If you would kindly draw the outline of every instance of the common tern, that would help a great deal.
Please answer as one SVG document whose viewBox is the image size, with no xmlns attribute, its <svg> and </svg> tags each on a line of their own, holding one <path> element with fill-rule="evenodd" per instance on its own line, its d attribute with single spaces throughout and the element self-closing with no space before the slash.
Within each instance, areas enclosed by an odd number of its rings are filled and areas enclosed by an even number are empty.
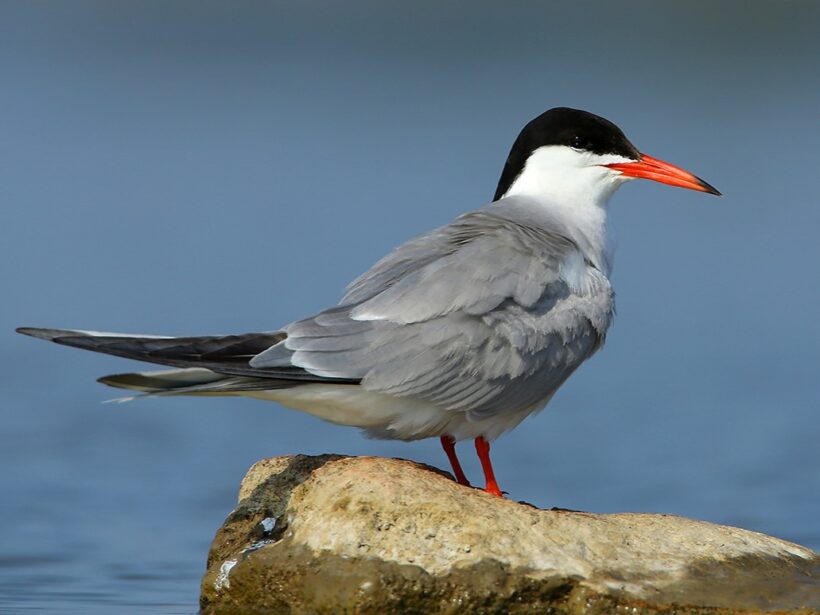
<svg viewBox="0 0 820 615">
<path fill-rule="evenodd" d="M 610 282 L 611 248 L 607 238 L 607 202 L 617 188 L 630 179 L 641 178 L 717 195 L 719 191 L 687 171 L 639 152 L 614 123 L 585 111 L 555 107 L 528 122 L 513 144 L 491 203 L 397 247 L 349 285 L 339 305 L 273 331 L 224 336 L 165 337 L 40 328 L 19 328 L 20 333 L 62 344 L 168 366 L 175 369 L 111 375 L 99 379 L 103 384 L 153 395 L 236 395 L 274 401 L 338 424 L 358 427 L 371 437 L 405 440 L 439 437 L 459 483 L 469 485 L 454 450 L 457 440 L 473 439 L 484 472 L 486 492 L 502 497 L 490 460 L 490 442 L 544 406 L 575 369 L 602 347 L 614 313 L 614 295 Z"/>
</svg>

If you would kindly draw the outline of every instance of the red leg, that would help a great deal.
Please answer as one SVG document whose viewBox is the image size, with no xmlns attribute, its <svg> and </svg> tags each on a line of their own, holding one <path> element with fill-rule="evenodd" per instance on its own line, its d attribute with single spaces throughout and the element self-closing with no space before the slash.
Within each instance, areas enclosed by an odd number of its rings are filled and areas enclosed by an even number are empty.
<svg viewBox="0 0 820 615">
<path fill-rule="evenodd" d="M 454 472 L 457 482 L 462 485 L 471 486 L 465 475 L 456 454 L 455 447 L 455 440 L 452 436 L 444 435 L 440 439 L 443 448 L 449 460 Z"/>
<path fill-rule="evenodd" d="M 484 490 L 493 495 L 503 497 L 502 493 L 495 478 L 490 458 L 490 443 L 483 437 L 481 436 L 475 439 L 475 447 L 484 472 L 486 485 Z"/>
</svg>

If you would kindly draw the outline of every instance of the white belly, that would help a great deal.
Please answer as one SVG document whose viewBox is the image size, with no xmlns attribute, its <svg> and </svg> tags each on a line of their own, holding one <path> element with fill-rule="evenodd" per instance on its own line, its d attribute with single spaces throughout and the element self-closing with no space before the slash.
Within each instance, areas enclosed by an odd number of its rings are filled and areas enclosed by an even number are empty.
<svg viewBox="0 0 820 615">
<path fill-rule="evenodd" d="M 284 406 L 303 411 L 333 423 L 361 428 L 369 437 L 390 439 L 413 440 L 449 434 L 458 440 L 482 437 L 493 439 L 518 425 L 521 421 L 538 408 L 531 408 L 521 411 L 500 414 L 476 421 L 469 421 L 466 413 L 446 410 L 428 402 L 368 391 L 357 385 L 307 384 L 286 389 L 246 392 L 244 396 L 276 402 Z"/>
</svg>

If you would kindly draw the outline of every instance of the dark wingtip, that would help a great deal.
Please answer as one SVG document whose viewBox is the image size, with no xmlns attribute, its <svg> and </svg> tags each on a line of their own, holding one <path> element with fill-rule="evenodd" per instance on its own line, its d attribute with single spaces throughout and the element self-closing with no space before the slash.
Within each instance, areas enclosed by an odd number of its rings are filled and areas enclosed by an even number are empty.
<svg viewBox="0 0 820 615">
<path fill-rule="evenodd" d="M 62 339 L 82 337 L 87 337 L 87 334 L 81 331 L 68 330 L 64 329 L 43 328 L 31 327 L 20 327 L 14 330 L 21 334 L 40 339 L 57 343 L 62 343 Z"/>
<path fill-rule="evenodd" d="M 57 330 L 52 329 L 29 327 L 19 327 L 15 329 L 17 333 L 41 339 L 52 340 L 57 335 Z"/>
</svg>

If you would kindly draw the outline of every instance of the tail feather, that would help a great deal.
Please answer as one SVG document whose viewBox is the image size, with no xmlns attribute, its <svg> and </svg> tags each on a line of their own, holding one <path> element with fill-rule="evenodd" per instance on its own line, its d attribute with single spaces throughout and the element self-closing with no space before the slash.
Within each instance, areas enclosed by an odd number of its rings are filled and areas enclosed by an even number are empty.
<svg viewBox="0 0 820 615">
<path fill-rule="evenodd" d="M 108 375 L 97 379 L 101 383 L 112 387 L 142 392 L 136 397 L 153 396 L 194 395 L 223 395 L 240 394 L 244 392 L 286 388 L 299 384 L 292 381 L 283 381 L 266 378 L 258 378 L 227 376 L 203 369 L 195 368 L 184 368 L 186 369 L 151 371 Z"/>
<path fill-rule="evenodd" d="M 198 368 L 185 368 L 179 369 L 126 373 L 106 375 L 97 380 L 101 383 L 113 387 L 148 392 L 153 392 L 206 385 L 226 379 L 226 376 L 218 374 L 210 370 Z"/>
</svg>

